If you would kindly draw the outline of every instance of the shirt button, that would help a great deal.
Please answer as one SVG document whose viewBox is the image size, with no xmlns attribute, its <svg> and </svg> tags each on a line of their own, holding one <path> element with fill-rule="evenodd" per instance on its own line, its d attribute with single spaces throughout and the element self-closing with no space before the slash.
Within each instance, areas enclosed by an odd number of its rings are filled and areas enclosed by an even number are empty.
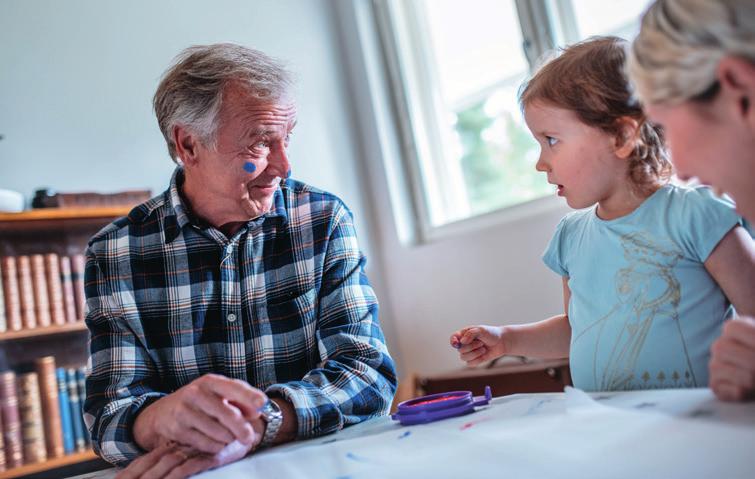
<svg viewBox="0 0 755 479">
<path fill-rule="evenodd" d="M 231 313 L 227 315 L 227 320 L 230 322 L 235 322 L 237 318 L 237 315 L 233 313 Z"/>
</svg>

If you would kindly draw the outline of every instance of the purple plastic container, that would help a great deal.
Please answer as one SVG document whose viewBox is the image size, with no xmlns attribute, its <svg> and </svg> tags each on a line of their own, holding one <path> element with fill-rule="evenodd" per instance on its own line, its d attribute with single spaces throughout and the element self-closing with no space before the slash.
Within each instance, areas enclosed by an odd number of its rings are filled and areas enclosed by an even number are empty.
<svg viewBox="0 0 755 479">
<path fill-rule="evenodd" d="M 411 425 L 422 424 L 475 412 L 475 406 L 487 405 L 492 398 L 490 386 L 485 386 L 485 396 L 474 397 L 470 391 L 457 391 L 427 395 L 402 402 L 398 405 L 397 412 L 391 416 L 393 420 L 397 420 L 403 425 Z"/>
</svg>

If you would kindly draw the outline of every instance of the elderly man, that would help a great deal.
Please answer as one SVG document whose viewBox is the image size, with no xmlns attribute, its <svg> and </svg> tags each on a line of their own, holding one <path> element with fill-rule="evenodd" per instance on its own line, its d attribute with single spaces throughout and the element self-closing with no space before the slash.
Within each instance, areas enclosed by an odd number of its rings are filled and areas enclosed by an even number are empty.
<svg viewBox="0 0 755 479">
<path fill-rule="evenodd" d="M 85 417 L 97 453 L 112 464 L 125 465 L 146 451 L 153 451 L 133 462 L 124 475 L 184 476 L 243 457 L 258 447 L 325 434 L 387 412 L 396 387 L 395 368 L 377 318 L 377 301 L 364 272 L 365 260 L 358 248 L 350 211 L 337 197 L 291 179 L 287 149 L 296 121 L 290 74 L 276 61 L 257 51 L 229 43 L 187 48 L 163 77 L 154 98 L 155 112 L 172 158 L 178 164 L 168 190 L 101 230 L 89 243 L 86 271 L 87 323 L 91 333 L 91 373 L 87 381 Z"/>
</svg>

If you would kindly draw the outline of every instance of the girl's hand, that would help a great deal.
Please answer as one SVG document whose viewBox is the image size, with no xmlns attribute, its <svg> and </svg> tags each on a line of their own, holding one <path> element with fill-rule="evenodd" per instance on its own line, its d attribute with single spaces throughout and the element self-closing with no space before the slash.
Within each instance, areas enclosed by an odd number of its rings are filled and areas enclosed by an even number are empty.
<svg viewBox="0 0 755 479">
<path fill-rule="evenodd" d="M 464 328 L 452 334 L 450 340 L 451 345 L 459 351 L 460 359 L 466 362 L 468 366 L 474 366 L 497 358 L 506 354 L 506 348 L 504 342 L 504 327 L 498 326 L 489 326 L 482 325 L 478 326 L 472 326 Z"/>
</svg>

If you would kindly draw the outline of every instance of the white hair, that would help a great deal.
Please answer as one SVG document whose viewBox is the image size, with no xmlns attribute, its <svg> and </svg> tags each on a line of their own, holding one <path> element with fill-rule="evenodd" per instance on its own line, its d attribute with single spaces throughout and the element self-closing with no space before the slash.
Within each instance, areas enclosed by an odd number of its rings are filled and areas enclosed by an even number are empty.
<svg viewBox="0 0 755 479">
<path fill-rule="evenodd" d="M 628 51 L 627 72 L 633 85 L 636 96 L 645 104 L 663 103 L 676 104 L 703 95 L 716 85 L 717 67 L 720 60 L 727 55 L 737 56 L 755 62 L 755 0 L 657 0 L 643 16 L 640 32 Z"/>
<path fill-rule="evenodd" d="M 221 107 L 224 88 L 231 81 L 245 87 L 250 96 L 267 101 L 276 101 L 288 94 L 293 84 L 292 74 L 278 61 L 257 50 L 230 43 L 216 44 L 190 47 L 181 52 L 174 60 L 172 65 L 163 75 L 153 99 L 153 105 L 159 126 L 166 141 L 171 158 L 176 162 L 180 162 L 172 136 L 175 127 L 181 125 L 190 129 L 197 134 L 206 145 L 214 147 L 218 113 Z"/>
</svg>

